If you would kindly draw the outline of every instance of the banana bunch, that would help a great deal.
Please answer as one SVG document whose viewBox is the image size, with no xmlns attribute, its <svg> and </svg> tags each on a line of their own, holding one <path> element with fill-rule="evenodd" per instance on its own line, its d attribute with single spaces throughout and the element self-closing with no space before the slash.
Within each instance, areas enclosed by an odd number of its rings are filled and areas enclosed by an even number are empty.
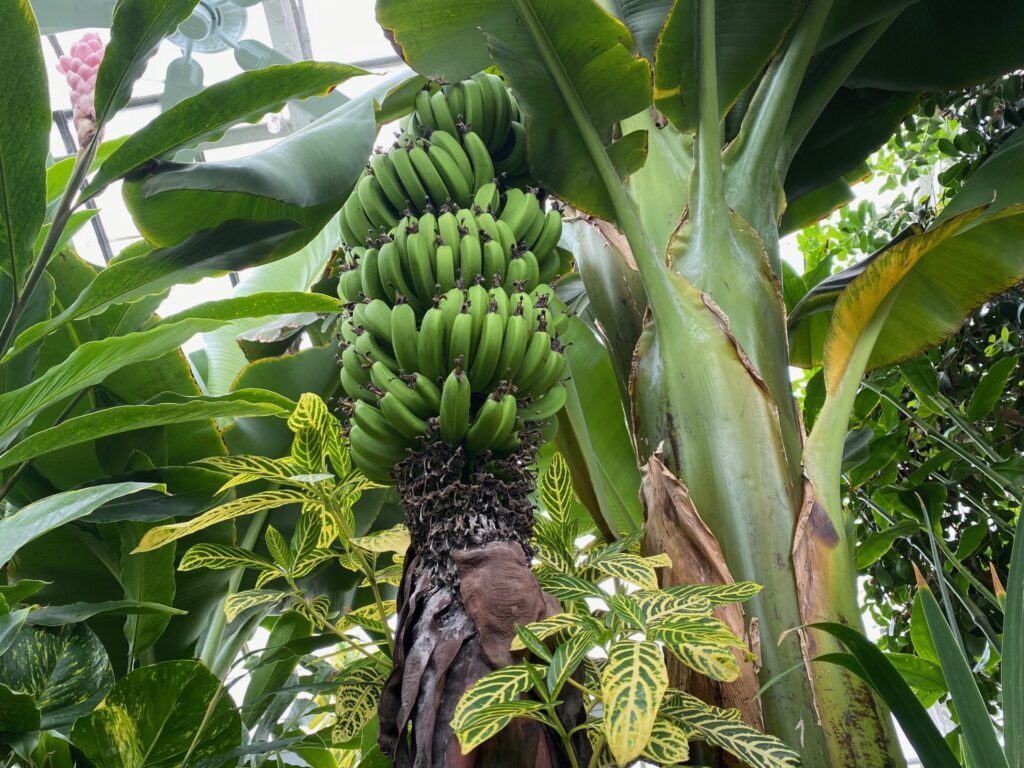
<svg viewBox="0 0 1024 768">
<path fill-rule="evenodd" d="M 456 136 L 461 125 L 481 136 L 493 159 L 496 172 L 515 178 L 526 173 L 526 135 L 517 104 L 499 76 L 488 73 L 479 73 L 469 79 L 449 85 L 433 93 L 424 90 L 417 93 L 414 112 L 410 116 L 408 127 L 411 133 L 431 135 L 438 130 Z"/>
<path fill-rule="evenodd" d="M 551 435 L 567 394 L 562 382 L 566 363 L 558 336 L 569 319 L 549 284 L 565 269 L 567 253 L 557 246 L 563 229 L 560 209 L 547 209 L 534 190 L 509 187 L 507 173 L 525 171 L 525 133 L 515 103 L 499 76 L 483 74 L 433 92 L 421 91 L 405 128 L 390 151 L 374 155 L 341 212 L 341 230 L 345 242 L 338 265 L 340 295 L 348 307 L 341 323 L 341 384 L 347 398 L 350 447 L 355 461 L 371 479 L 390 483 L 393 467 L 415 449 L 433 441 L 464 450 L 473 461 L 517 451 L 529 434 Z"/>
<path fill-rule="evenodd" d="M 510 188 L 498 217 L 493 213 L 499 206 L 498 187 L 490 181 L 476 192 L 471 208 L 444 207 L 439 215 L 429 212 L 417 217 L 405 216 L 373 245 L 349 249 L 340 268 L 339 296 L 348 303 L 365 299 L 380 299 L 392 306 L 400 295 L 421 315 L 432 305 L 434 298 L 458 287 L 468 287 L 481 278 L 487 287 L 503 287 L 508 294 L 519 288 L 531 290 L 551 280 L 562 271 L 562 253 L 556 248 L 562 232 L 562 214 L 554 209 L 545 211 L 535 195 Z"/>
<path fill-rule="evenodd" d="M 461 445 L 473 456 L 512 452 L 520 446 L 524 429 L 539 429 L 542 435 L 554 428 L 553 418 L 565 403 L 567 392 L 560 382 L 565 370 L 565 358 L 557 334 L 568 320 L 563 307 L 547 284 L 528 291 L 507 292 L 501 287 L 485 288 L 479 281 L 468 289 L 453 288 L 439 297 L 421 318 L 410 303 L 402 300 L 391 306 L 379 298 L 355 304 L 342 324 L 341 385 L 351 401 L 349 436 L 354 458 L 371 478 L 386 481 L 392 467 L 424 438 L 436 438 L 453 447 Z"/>
</svg>

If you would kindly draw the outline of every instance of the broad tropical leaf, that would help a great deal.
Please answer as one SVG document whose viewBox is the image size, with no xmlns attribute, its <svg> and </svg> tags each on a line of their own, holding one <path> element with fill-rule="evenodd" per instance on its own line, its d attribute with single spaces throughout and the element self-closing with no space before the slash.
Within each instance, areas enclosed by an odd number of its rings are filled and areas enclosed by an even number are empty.
<svg viewBox="0 0 1024 768">
<path fill-rule="evenodd" d="M 49 98 L 39 33 L 30 3 L 26 0 L 12 0 L 0 12 L 0 70 L 5 73 L 6 86 L 0 93 L 0 114 L 18 117 L 4 120 L 0 126 L 0 270 L 7 272 L 13 280 L 16 292 L 20 292 L 32 262 L 33 246 L 45 216 L 46 180 L 45 175 L 50 127 Z M 2 311 L 5 316 L 9 308 L 8 304 Z"/>
<path fill-rule="evenodd" d="M 21 546 L 64 524 L 88 515 L 108 501 L 156 487 L 151 483 L 133 483 L 129 482 L 99 486 L 57 494 L 33 503 L 13 514 L 0 519 L 0 566 L 6 565 Z"/>
<path fill-rule="evenodd" d="M 504 728 L 514 719 L 520 717 L 531 717 L 545 723 L 546 717 L 542 711 L 545 706 L 543 702 L 524 699 L 493 704 L 461 722 L 460 727 L 455 730 L 463 754 L 467 754 L 472 750 L 489 739 Z"/>
<path fill-rule="evenodd" d="M 91 712 L 114 680 L 113 671 L 103 645 L 90 628 L 82 622 L 59 627 L 26 627 L 21 630 L 14 642 L 0 658 L 0 683 L 16 692 L 28 694 L 41 714 L 41 724 L 44 729 L 68 727 L 78 718 Z"/>
<path fill-rule="evenodd" d="M 597 637 L 591 630 L 582 630 L 571 635 L 565 642 L 558 646 L 553 654 L 547 670 L 546 683 L 549 691 L 557 695 L 567 678 L 573 674 L 595 644 Z"/>
<path fill-rule="evenodd" d="M 183 422 L 246 416 L 285 416 L 292 402 L 273 393 L 262 390 L 243 390 L 217 398 L 203 397 L 185 398 L 180 402 L 116 406 L 69 419 L 57 425 L 32 434 L 4 453 L 0 454 L 0 469 L 4 469 L 43 454 L 70 446 L 133 430 Z"/>
<path fill-rule="evenodd" d="M 595 585 L 579 577 L 570 574 L 551 571 L 547 569 L 541 569 L 536 572 L 537 579 L 543 589 L 561 600 L 584 600 L 590 597 L 603 597 L 604 593 Z"/>
<path fill-rule="evenodd" d="M 608 662 L 601 675 L 601 695 L 604 706 L 604 718 L 602 724 L 608 747 L 620 765 L 624 766 L 640 755 L 649 740 L 662 698 L 668 686 L 668 677 L 661 649 L 656 643 L 649 641 L 627 641 L 615 642 L 608 650 Z"/>
<path fill-rule="evenodd" d="M 137 615 L 181 615 L 186 612 L 165 604 L 128 599 L 95 603 L 84 602 L 38 608 L 31 613 L 26 621 L 27 625 L 57 627 L 85 621 L 95 616 L 112 614 Z"/>
<path fill-rule="evenodd" d="M 336 628 L 340 631 L 357 627 L 380 634 L 387 634 L 390 630 L 381 618 L 380 610 L 375 602 L 354 610 L 345 611 Z M 390 616 L 396 612 L 396 604 L 394 600 L 383 600 L 382 605 L 385 615 Z"/>
<path fill-rule="evenodd" d="M 296 469 L 303 473 L 322 473 L 325 468 L 325 450 L 332 424 L 333 418 L 323 400 L 315 394 L 305 392 L 300 398 L 298 404 L 288 420 L 288 426 L 295 435 L 291 451 L 291 460 Z"/>
<path fill-rule="evenodd" d="M 204 758 L 227 752 L 241 744 L 241 721 L 219 680 L 199 662 L 182 660 L 161 663 L 137 669 L 118 681 L 106 696 L 102 707 L 75 723 L 72 733 L 73 741 L 98 768 L 154 768 L 171 765 L 189 768 Z M 222 765 L 233 765 L 235 761 L 222 761 Z"/>
<path fill-rule="evenodd" d="M 111 37 L 97 74 L 95 93 L 95 110 L 97 126 L 102 127 L 111 117 L 128 103 L 134 83 L 144 72 L 147 62 L 156 52 L 162 39 L 172 33 L 190 14 L 198 0 L 168 0 L 159 4 L 145 0 L 121 0 L 115 8 L 110 30 Z"/>
<path fill-rule="evenodd" d="M 669 587 L 667 591 L 677 597 L 689 599 L 701 599 L 709 601 L 713 605 L 719 605 L 747 601 L 762 591 L 761 585 L 751 582 L 734 582 L 734 583 L 714 585 L 680 585 Z"/>
<path fill-rule="evenodd" d="M 292 64 L 270 66 L 242 73 L 228 80 L 211 85 L 195 96 L 185 99 L 159 115 L 150 123 L 129 137 L 102 165 L 82 194 L 83 201 L 93 197 L 110 183 L 153 159 L 172 155 L 175 151 L 220 138 L 229 127 L 240 122 L 255 122 L 269 112 L 280 111 L 289 100 L 299 100 L 325 94 L 349 78 L 369 73 L 356 67 L 336 63 L 304 61 Z"/>
<path fill-rule="evenodd" d="M 620 579 L 646 590 L 656 590 L 658 586 L 656 568 L 670 567 L 671 563 L 665 554 L 645 558 L 640 556 L 628 553 L 617 553 L 607 556 L 595 558 L 587 561 L 587 565 L 611 577 Z"/>
<path fill-rule="evenodd" d="M 308 501 L 306 494 L 296 490 L 271 490 L 258 493 L 223 504 L 195 518 L 186 521 L 161 526 L 148 531 L 134 551 L 143 552 L 158 548 L 170 542 L 217 524 L 240 516 L 253 514 L 259 511 L 273 509 L 289 504 L 301 504 Z"/>
<path fill-rule="evenodd" d="M 719 0 L 715 3 L 716 63 L 720 119 L 724 117 L 747 88 L 762 72 L 789 30 L 795 18 L 804 10 L 800 3 L 793 0 L 767 3 L 752 3 L 747 0 Z M 698 45 L 697 20 L 697 0 L 675 0 L 657 42 L 654 57 L 656 106 L 680 131 L 693 131 L 697 123 L 697 75 L 695 50 Z"/>
</svg>

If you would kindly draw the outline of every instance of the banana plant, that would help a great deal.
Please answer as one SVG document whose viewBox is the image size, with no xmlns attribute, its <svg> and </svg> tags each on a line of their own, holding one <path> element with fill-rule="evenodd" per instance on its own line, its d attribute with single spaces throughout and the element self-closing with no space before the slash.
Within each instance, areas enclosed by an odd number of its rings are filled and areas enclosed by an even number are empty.
<svg viewBox="0 0 1024 768">
<path fill-rule="evenodd" d="M 972 308 L 1024 277 L 1020 248 L 1022 185 L 1014 172 L 1022 141 L 1006 141 L 926 231 L 910 233 L 871 260 L 814 289 L 787 324 L 781 293 L 780 222 L 788 205 L 806 221 L 827 213 L 853 170 L 893 132 L 923 91 L 968 86 L 1022 66 L 1024 57 L 1009 31 L 1024 18 L 1020 5 L 993 0 L 965 15 L 933 2 L 850 3 L 834 0 L 759 3 L 748 0 L 602 0 L 482 2 L 443 8 L 426 0 L 378 0 L 377 18 L 406 61 L 423 76 L 452 83 L 489 66 L 500 68 L 514 93 L 524 122 L 530 176 L 596 224 L 609 222 L 623 259 L 602 253 L 576 254 L 593 313 L 617 366 L 646 508 L 649 554 L 672 554 L 669 582 L 750 580 L 766 585 L 748 604 L 747 637 L 760 656 L 760 682 L 778 678 L 747 716 L 800 749 L 808 766 L 903 766 L 887 711 L 866 685 L 839 666 L 807 665 L 807 675 L 779 675 L 839 646 L 819 629 L 786 632 L 818 621 L 860 626 L 851 520 L 839 495 L 840 459 L 854 397 L 864 371 L 907 358 L 951 334 Z M 788 372 L 789 364 L 824 365 L 827 403 L 806 440 L 794 406 Z M 738 681 L 711 696 L 749 698 L 759 684 L 752 665 Z M 812 321 L 828 333 L 808 334 Z"/>
</svg>

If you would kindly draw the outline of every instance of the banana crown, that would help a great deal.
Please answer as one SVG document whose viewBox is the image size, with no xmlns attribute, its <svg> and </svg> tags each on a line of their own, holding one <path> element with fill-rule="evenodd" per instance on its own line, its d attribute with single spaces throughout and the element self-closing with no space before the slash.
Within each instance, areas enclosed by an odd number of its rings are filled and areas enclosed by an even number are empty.
<svg viewBox="0 0 1024 768">
<path fill-rule="evenodd" d="M 568 254 L 557 246 L 563 226 L 559 208 L 547 209 L 535 190 L 518 188 L 510 178 L 525 175 L 525 133 L 516 104 L 500 77 L 483 72 L 466 81 L 416 95 L 415 110 L 404 122 L 405 131 L 389 151 L 374 155 L 341 212 L 343 254 L 339 264 L 339 294 L 348 307 L 341 323 L 341 385 L 348 398 L 346 407 L 352 456 L 369 478 L 390 483 L 394 466 L 427 441 L 440 441 L 482 461 L 518 450 L 528 435 L 553 436 L 556 415 L 566 401 L 564 348 L 558 338 L 569 318 L 549 284 L 566 269 Z"/>
</svg>

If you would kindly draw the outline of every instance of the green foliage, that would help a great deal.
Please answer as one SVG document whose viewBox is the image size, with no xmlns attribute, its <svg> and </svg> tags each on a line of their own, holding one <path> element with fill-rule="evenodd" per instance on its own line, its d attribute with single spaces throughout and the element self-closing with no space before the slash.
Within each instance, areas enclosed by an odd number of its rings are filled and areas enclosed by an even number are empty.
<svg viewBox="0 0 1024 768">
<path fill-rule="evenodd" d="M 665 663 L 666 650 L 689 667 L 715 680 L 730 681 L 739 674 L 735 652 L 746 653 L 745 646 L 713 613 L 715 606 L 748 599 L 760 590 L 756 585 L 741 583 L 717 587 L 697 585 L 658 589 L 655 570 L 671 565 L 664 555 L 645 558 L 636 553 L 639 533 L 608 544 L 592 542 L 580 549 L 576 541 L 594 532 L 581 527 L 569 514 L 575 501 L 564 460 L 557 452 L 538 484 L 545 513 L 536 520 L 534 544 L 537 560 L 534 571 L 545 590 L 560 599 L 564 613 L 518 628 L 512 651 L 531 651 L 533 659 L 490 673 L 479 680 L 461 699 L 452 722 L 464 753 L 496 734 L 515 717 L 528 717 L 548 725 L 572 753 L 571 735 L 557 718 L 554 706 L 568 694 L 581 695 L 589 717 L 575 731 L 586 731 L 594 746 L 597 763 L 627 765 L 640 756 L 657 759 L 676 756 L 665 764 L 686 760 L 689 739 L 702 739 L 733 753 L 753 766 L 794 766 L 799 756 L 776 740 L 759 734 L 740 720 L 739 713 L 717 709 L 670 688 Z"/>
</svg>

